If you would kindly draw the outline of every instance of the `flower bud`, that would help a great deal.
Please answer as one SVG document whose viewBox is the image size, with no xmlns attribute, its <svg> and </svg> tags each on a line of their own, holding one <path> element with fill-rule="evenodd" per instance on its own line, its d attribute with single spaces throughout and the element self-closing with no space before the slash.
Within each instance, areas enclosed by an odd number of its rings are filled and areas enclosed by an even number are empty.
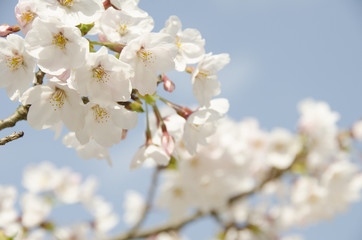
<svg viewBox="0 0 362 240">
<path fill-rule="evenodd" d="M 10 26 L 7 24 L 3 24 L 1 25 L 0 26 L 0 37 L 5 37 L 10 34 L 13 33 L 20 31 L 20 30 L 19 26 L 15 25 L 14 26 Z"/>
<path fill-rule="evenodd" d="M 167 131 L 164 131 L 162 136 L 161 138 L 161 142 L 164 149 L 167 154 L 167 155 L 171 156 L 174 150 L 175 146 L 175 142 L 173 137 L 169 135 Z"/>
<path fill-rule="evenodd" d="M 163 85 L 165 90 L 171 93 L 172 92 L 173 92 L 175 88 L 175 84 L 164 74 L 162 76 L 162 80 L 164 85 Z"/>
</svg>

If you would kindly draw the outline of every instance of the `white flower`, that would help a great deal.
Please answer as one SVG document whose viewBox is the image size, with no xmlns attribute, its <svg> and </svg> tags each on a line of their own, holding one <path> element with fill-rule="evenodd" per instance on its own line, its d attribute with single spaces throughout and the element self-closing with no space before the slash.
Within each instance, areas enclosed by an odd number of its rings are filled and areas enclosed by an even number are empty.
<svg viewBox="0 0 362 240">
<path fill-rule="evenodd" d="M 73 172 L 68 168 L 63 168 L 58 170 L 58 174 L 60 175 L 61 179 L 61 180 L 57 186 L 53 190 L 57 198 L 61 201 L 65 203 L 70 204 L 76 203 L 80 201 L 80 194 L 81 180 L 81 175 L 77 173 Z"/>
<path fill-rule="evenodd" d="M 110 163 L 111 161 L 108 149 L 104 147 L 97 143 L 94 139 L 90 139 L 90 141 L 89 142 L 85 144 L 81 144 L 76 137 L 75 132 L 71 132 L 69 133 L 63 137 L 63 144 L 70 148 L 74 148 L 77 152 L 78 156 L 85 160 L 87 160 L 95 158 L 99 160 L 104 159 L 105 159 Z"/>
<path fill-rule="evenodd" d="M 216 121 L 220 119 L 228 110 L 229 106 L 227 99 L 215 99 L 210 102 L 210 107 L 205 107 L 201 108 L 190 115 L 187 120 L 184 129 L 183 143 L 184 143 L 187 150 L 192 154 L 196 153 L 197 147 L 199 144 L 203 145 L 207 144 L 207 138 L 215 132 L 216 128 Z"/>
<path fill-rule="evenodd" d="M 285 129 L 277 128 L 271 132 L 269 142 L 268 148 L 268 152 L 266 157 L 268 162 L 270 166 L 280 169 L 286 169 L 291 165 L 299 151 L 301 150 L 301 144 L 298 139 Z"/>
<path fill-rule="evenodd" d="M 38 0 L 19 0 L 19 1 L 15 8 L 15 13 L 16 19 L 24 35 L 26 35 L 28 31 L 32 28 L 32 24 L 34 20 L 37 16 L 38 8 L 39 5 Z"/>
<path fill-rule="evenodd" d="M 128 64 L 124 63 L 108 53 L 106 47 L 102 47 L 97 53 L 90 53 L 86 61 L 86 64 L 72 72 L 70 83 L 81 94 L 85 96 L 89 96 L 92 101 L 105 104 L 110 103 L 112 104 L 118 101 L 126 101 L 130 99 L 131 91 L 132 90 L 130 82 L 131 77 L 133 77 L 133 69 Z"/>
<path fill-rule="evenodd" d="M 161 32 L 170 34 L 174 39 L 175 44 L 178 48 L 178 52 L 175 61 L 175 67 L 177 71 L 184 71 L 186 67 L 186 64 L 193 64 L 199 62 L 203 57 L 205 52 L 204 48 L 205 42 L 198 30 L 188 28 L 181 32 L 182 27 L 180 19 L 176 16 L 172 16 L 166 21 L 165 28 L 161 30 Z"/>
<path fill-rule="evenodd" d="M 53 20 L 46 22 L 38 18 L 34 20 L 32 29 L 27 34 L 25 39 L 26 45 L 25 43 L 26 48 L 30 55 L 38 59 L 38 65 L 41 70 L 52 75 L 58 75 L 69 69 L 80 67 L 86 59 L 86 56 L 89 50 L 89 43 L 86 39 L 81 37 L 81 31 L 76 27 L 66 26 L 59 22 Z"/>
<path fill-rule="evenodd" d="M 292 188 L 291 197 L 292 204 L 295 206 L 295 221 L 303 224 L 331 217 L 334 212 L 329 209 L 325 207 L 328 201 L 327 189 L 318 183 L 318 179 L 310 177 L 300 177 Z"/>
<path fill-rule="evenodd" d="M 26 193 L 26 194 L 22 196 L 21 202 L 22 214 L 22 222 L 24 226 L 30 228 L 35 227 L 45 221 L 45 220 L 48 216 L 49 215 L 52 208 L 50 204 L 46 199 L 42 198 L 30 193 Z"/>
<path fill-rule="evenodd" d="M 20 97 L 30 86 L 31 83 L 35 80 L 35 76 L 36 60 L 32 57 L 25 51 L 24 44 L 24 39 L 17 35 L 11 33 L 6 39 L 0 38 L 0 75 L 1 73 L 0 87 L 5 87 L 9 98 L 13 101 Z"/>
<path fill-rule="evenodd" d="M 361 120 L 357 121 L 357 122 L 353 124 L 352 129 L 351 128 L 352 135 L 356 140 L 361 141 L 362 141 L 362 120 Z"/>
<path fill-rule="evenodd" d="M 107 232 L 115 226 L 118 222 L 118 217 L 114 212 L 111 205 L 102 198 L 103 197 L 97 196 L 95 196 L 89 200 L 90 201 L 86 203 L 87 208 L 94 217 L 94 230 L 97 232 L 101 233 L 105 233 Z"/>
<path fill-rule="evenodd" d="M 2 228 L 6 228 L 12 224 L 16 222 L 18 215 L 14 205 L 16 200 L 17 192 L 15 188 L 11 186 L 4 186 L 0 185 L 0 229 Z"/>
<path fill-rule="evenodd" d="M 83 128 L 77 131 L 76 130 L 76 134 L 77 138 L 81 144 L 85 144 L 89 142 L 92 137 L 99 144 L 105 147 L 110 147 L 115 144 L 121 141 L 122 137 L 122 129 L 130 129 L 135 127 L 137 123 L 137 113 L 126 110 L 123 106 L 115 105 L 102 106 L 91 102 L 90 101 L 87 105 L 88 110 L 86 114 L 85 121 Z"/>
<path fill-rule="evenodd" d="M 120 11 L 113 8 L 108 8 L 102 16 L 97 24 L 98 24 L 99 32 L 101 34 L 110 42 L 126 44 L 130 41 L 144 34 L 151 32 L 154 26 L 153 18 L 149 16 L 140 17 L 136 17 L 128 14 L 124 11 Z"/>
<path fill-rule="evenodd" d="M 355 180 L 359 178 L 358 171 L 359 171 L 358 167 L 345 159 L 342 158 L 341 160 L 333 163 L 328 167 L 321 177 L 321 181 L 322 185 L 328 189 L 328 206 L 336 212 L 340 212 L 345 211 L 349 203 L 355 202 L 360 199 L 360 192 L 362 188 L 361 184 L 355 186 Z"/>
<path fill-rule="evenodd" d="M 113 5 L 120 10 L 126 12 L 126 13 L 136 17 L 145 17 L 149 14 L 148 13 L 138 7 L 139 0 L 110 0 Z"/>
<path fill-rule="evenodd" d="M 131 190 L 130 190 L 125 193 L 125 201 L 123 206 L 125 210 L 125 214 L 124 214 L 123 218 L 126 224 L 131 225 L 133 225 L 137 223 L 141 217 L 146 206 L 145 201 L 142 196 L 138 192 Z"/>
<path fill-rule="evenodd" d="M 327 103 L 323 102 L 318 102 L 311 99 L 308 99 L 303 101 L 299 104 L 298 109 L 301 115 L 299 122 L 299 128 L 301 132 L 305 134 L 310 138 L 311 138 L 310 143 L 312 148 L 327 152 L 335 148 L 337 143 L 336 141 L 337 127 L 336 123 L 339 119 L 339 114 L 332 111 Z"/>
<path fill-rule="evenodd" d="M 85 111 L 84 106 L 78 93 L 74 90 L 69 88 L 66 83 L 64 83 L 54 78 L 45 85 L 39 85 L 32 88 L 25 92 L 20 101 L 24 104 L 31 104 L 27 118 L 29 125 L 36 129 L 45 129 L 54 126 L 60 122 L 63 122 L 68 129 L 72 131 L 78 130 L 83 126 Z"/>
<path fill-rule="evenodd" d="M 146 160 L 151 159 L 158 164 L 164 166 L 168 164 L 170 160 L 170 156 L 165 152 L 164 148 L 152 144 L 150 145 L 145 145 L 143 146 L 139 149 L 138 150 L 134 156 L 130 166 L 131 169 L 135 169 L 141 166 Z"/>
<path fill-rule="evenodd" d="M 54 165 L 48 162 L 43 162 L 42 164 L 29 166 L 25 169 L 23 176 L 23 180 L 22 182 L 24 187 L 29 191 L 33 193 L 39 193 L 47 191 L 52 191 L 61 183 L 62 179 L 60 172 L 56 169 Z"/>
<path fill-rule="evenodd" d="M 220 84 L 218 80 L 217 73 L 219 71 L 227 64 L 229 63 L 230 59 L 228 54 L 224 54 L 212 55 L 212 53 L 208 53 L 204 57 L 199 63 L 196 68 L 193 72 L 191 77 L 193 86 L 193 93 L 196 98 L 201 106 L 208 106 L 210 101 L 212 97 L 220 94 Z"/>
<path fill-rule="evenodd" d="M 154 239 L 155 240 L 187 240 L 187 239 L 179 235 L 178 233 L 174 232 L 162 232 L 158 234 L 157 235 Z"/>
<path fill-rule="evenodd" d="M 164 184 L 161 186 L 157 201 L 157 206 L 168 209 L 170 213 L 171 221 L 176 221 L 182 219 L 187 215 L 188 208 L 192 206 L 192 203 L 194 199 L 194 192 L 190 191 L 190 185 L 186 184 L 183 178 L 183 176 L 176 171 L 167 171 L 164 173 L 165 179 Z"/>
<path fill-rule="evenodd" d="M 39 14 L 42 18 L 46 19 L 50 17 L 56 17 L 60 20 L 66 24 L 70 26 L 75 26 L 81 23 L 89 24 L 95 21 L 99 18 L 101 14 L 104 9 L 102 5 L 101 1 L 97 0 L 38 0 L 40 4 L 44 5 L 43 10 Z"/>
<path fill-rule="evenodd" d="M 163 72 L 173 70 L 175 66 L 174 61 L 177 52 L 177 48 L 175 44 L 173 44 L 173 39 L 168 34 L 158 33 L 150 33 L 139 37 L 130 42 L 121 52 L 120 59 L 125 62 L 130 64 L 135 70 L 135 76 L 132 82 L 132 87 L 138 89 L 139 93 L 143 95 L 148 94 L 152 94 L 156 91 L 158 78 L 157 72 Z"/>
<path fill-rule="evenodd" d="M 63 240 L 87 240 L 89 239 L 88 232 L 89 232 L 91 228 L 89 225 L 90 224 L 81 223 L 83 224 L 77 224 L 70 227 L 57 227 L 55 230 L 54 235 L 56 239 Z"/>
</svg>

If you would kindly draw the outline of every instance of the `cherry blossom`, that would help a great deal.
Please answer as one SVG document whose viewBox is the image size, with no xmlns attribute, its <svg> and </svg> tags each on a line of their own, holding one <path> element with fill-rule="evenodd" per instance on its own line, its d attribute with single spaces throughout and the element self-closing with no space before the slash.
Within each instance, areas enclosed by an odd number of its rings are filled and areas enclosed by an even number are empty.
<svg viewBox="0 0 362 240">
<path fill-rule="evenodd" d="M 172 44 L 173 40 L 168 34 L 158 33 L 150 33 L 141 36 L 131 41 L 123 50 L 120 56 L 121 60 L 131 65 L 135 70 L 135 76 L 132 81 L 132 87 L 137 89 L 142 95 L 155 93 L 158 79 L 157 72 L 164 72 L 174 70 L 175 65 L 174 61 L 177 51 L 176 45 Z"/>
<path fill-rule="evenodd" d="M 178 52 L 175 61 L 175 67 L 177 71 L 184 71 L 186 67 L 186 64 L 192 64 L 197 63 L 203 58 L 205 51 L 204 49 L 205 41 L 201 36 L 200 32 L 195 29 L 188 28 L 183 31 L 181 31 L 182 28 L 180 19 L 176 16 L 170 16 L 165 25 L 165 28 L 161 30 L 161 32 L 170 34 L 174 39 L 175 44 L 178 48 Z"/>
<path fill-rule="evenodd" d="M 45 85 L 36 86 L 28 90 L 23 96 L 21 100 L 23 104 L 32 104 L 29 110 L 28 117 L 28 121 L 31 126 L 36 129 L 45 129 L 54 126 L 60 122 L 64 123 L 69 130 L 74 131 L 79 130 L 83 125 L 84 121 L 85 109 L 78 93 L 74 89 L 70 89 L 65 83 L 54 78 Z"/>
<path fill-rule="evenodd" d="M 71 26 L 67 26 L 57 20 L 53 19 L 45 21 L 38 18 L 34 20 L 32 29 L 31 29 L 26 36 L 25 41 L 26 48 L 29 54 L 37 59 L 38 59 L 38 65 L 41 70 L 52 75 L 60 75 L 66 70 L 79 67 L 84 63 L 88 52 L 89 44 L 87 40 L 81 37 L 81 33 L 78 28 Z"/>
<path fill-rule="evenodd" d="M 36 60 L 27 53 L 24 46 L 24 39 L 17 35 L 11 34 L 5 39 L 0 38 L 0 71 L 2 78 L 0 81 L 0 87 L 5 87 L 8 95 L 11 100 L 14 101 L 20 97 L 30 86 L 30 85 L 35 79 L 34 75 L 36 66 Z"/>
</svg>

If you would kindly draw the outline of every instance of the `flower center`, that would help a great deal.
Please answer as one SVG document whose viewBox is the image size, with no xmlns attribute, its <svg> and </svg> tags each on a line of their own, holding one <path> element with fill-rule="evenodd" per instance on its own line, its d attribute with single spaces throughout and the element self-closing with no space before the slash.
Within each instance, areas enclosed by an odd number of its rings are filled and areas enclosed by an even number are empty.
<svg viewBox="0 0 362 240">
<path fill-rule="evenodd" d="M 142 60 L 145 65 L 153 63 L 154 61 L 153 53 L 150 51 L 144 49 L 144 47 L 140 47 L 142 48 L 137 52 L 138 57 Z"/>
<path fill-rule="evenodd" d="M 109 113 L 105 110 L 107 109 L 102 108 L 98 105 L 96 105 L 92 107 L 94 118 L 96 122 L 100 123 L 104 123 L 108 121 L 110 117 Z"/>
<path fill-rule="evenodd" d="M 99 66 L 95 68 L 94 67 L 92 71 L 93 73 L 93 78 L 95 78 L 97 82 L 102 83 L 106 83 L 109 79 L 109 75 L 105 70 L 103 66 L 99 65 Z"/>
<path fill-rule="evenodd" d="M 119 27 L 118 31 L 121 36 L 123 36 L 127 34 L 128 32 L 128 28 L 126 24 L 121 24 Z"/>
<path fill-rule="evenodd" d="M 27 24 L 33 21 L 33 20 L 36 16 L 36 14 L 35 13 L 28 10 L 28 11 L 21 14 L 21 20 L 22 22 L 26 22 Z"/>
<path fill-rule="evenodd" d="M 64 37 L 63 33 L 59 32 L 58 34 L 53 35 L 52 45 L 53 44 L 57 46 L 61 49 L 63 50 L 65 47 L 68 41 L 68 39 Z"/>
<path fill-rule="evenodd" d="M 176 35 L 176 39 L 175 43 L 179 50 L 181 48 L 182 44 L 179 37 L 177 36 Z"/>
<path fill-rule="evenodd" d="M 61 109 L 64 104 L 64 100 L 66 96 L 64 90 L 57 88 L 55 88 L 55 92 L 52 95 L 49 101 L 50 104 L 54 107 L 54 111 Z"/>
<path fill-rule="evenodd" d="M 73 6 L 74 2 L 73 0 L 58 0 L 59 3 L 64 6 L 69 7 Z"/>
<path fill-rule="evenodd" d="M 210 74 L 206 71 L 204 71 L 200 70 L 196 77 L 198 79 L 202 80 L 206 80 L 209 75 Z"/>
<path fill-rule="evenodd" d="M 14 71 L 19 69 L 20 65 L 22 65 L 24 61 L 23 57 L 20 55 L 14 55 L 16 56 L 8 57 L 8 55 L 5 59 L 6 63 L 6 65 L 9 67 L 10 71 Z"/>
<path fill-rule="evenodd" d="M 184 193 L 182 189 L 178 187 L 177 187 L 173 189 L 173 193 L 174 197 L 178 198 L 182 197 Z"/>
</svg>

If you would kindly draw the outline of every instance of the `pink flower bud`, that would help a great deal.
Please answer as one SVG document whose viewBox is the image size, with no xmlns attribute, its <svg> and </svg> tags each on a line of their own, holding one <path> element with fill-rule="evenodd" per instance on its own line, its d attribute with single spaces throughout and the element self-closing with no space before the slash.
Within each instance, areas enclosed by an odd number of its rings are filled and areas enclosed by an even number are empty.
<svg viewBox="0 0 362 240">
<path fill-rule="evenodd" d="M 167 155 L 171 156 L 174 150 L 175 146 L 174 138 L 167 133 L 169 132 L 163 132 L 163 136 L 161 138 L 161 142 L 164 149 L 167 154 Z"/>
<path fill-rule="evenodd" d="M 0 37 L 5 37 L 10 34 L 13 33 L 20 31 L 20 30 L 19 26 L 15 25 L 14 26 L 10 26 L 7 24 L 3 24 L 1 25 L 0 26 Z"/>
<path fill-rule="evenodd" d="M 121 10 L 119 9 L 112 4 L 110 0 L 105 0 L 103 3 L 103 5 L 105 9 L 105 10 L 109 8 L 110 7 L 112 7 L 116 9 L 117 10 Z"/>
<path fill-rule="evenodd" d="M 165 90 L 171 93 L 172 92 L 173 92 L 175 88 L 175 84 L 164 74 L 163 73 L 162 80 L 164 85 L 163 85 Z"/>
</svg>

